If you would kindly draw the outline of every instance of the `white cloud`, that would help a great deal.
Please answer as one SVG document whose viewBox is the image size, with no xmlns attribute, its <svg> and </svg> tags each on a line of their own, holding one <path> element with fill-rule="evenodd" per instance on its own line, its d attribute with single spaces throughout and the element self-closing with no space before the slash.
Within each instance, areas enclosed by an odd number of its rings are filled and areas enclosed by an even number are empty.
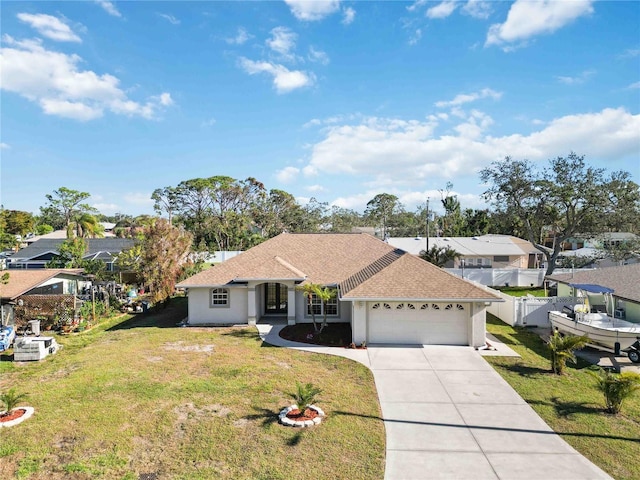
<svg viewBox="0 0 640 480">
<path fill-rule="evenodd" d="M 102 7 L 108 14 L 117 17 L 121 17 L 122 15 L 121 14 L 113 3 L 114 2 L 103 0 L 96 0 L 96 3 Z"/>
<path fill-rule="evenodd" d="M 441 127 L 439 118 L 432 116 L 424 121 L 383 118 L 366 118 L 356 124 L 344 124 L 323 128 L 324 138 L 312 146 L 307 165 L 301 169 L 308 176 L 321 171 L 325 175 L 347 175 L 370 180 L 369 185 L 385 185 L 385 191 L 409 189 L 421 184 L 427 179 L 443 179 L 476 177 L 480 169 L 509 155 L 534 161 L 544 161 L 577 149 L 592 158 L 605 159 L 610 162 L 632 155 L 637 155 L 640 141 L 640 114 L 634 115 L 622 108 L 610 109 L 595 113 L 567 115 L 553 120 L 539 130 L 526 135 L 516 134 L 492 136 L 488 132 L 493 120 L 481 112 L 473 111 L 466 119 L 444 134 L 435 133 Z M 346 202 L 340 206 L 351 207 Z"/>
<path fill-rule="evenodd" d="M 435 6 L 428 9 L 426 13 L 426 17 L 433 19 L 441 19 L 445 18 L 449 16 L 454 12 L 458 5 L 455 1 L 447 0 Z"/>
<path fill-rule="evenodd" d="M 640 89 L 640 82 L 636 82 L 631 84 L 626 87 L 628 89 Z"/>
<path fill-rule="evenodd" d="M 206 120 L 201 123 L 201 127 L 213 127 L 217 122 L 217 120 L 216 119 L 212 117 L 212 118 Z"/>
<path fill-rule="evenodd" d="M 9 149 L 11 148 L 10 145 L 4 142 L 1 142 L 0 145 L 0 149 Z"/>
<path fill-rule="evenodd" d="M 317 50 L 311 45 L 309 48 L 308 58 L 311 62 L 318 63 L 325 65 L 329 64 L 330 60 L 328 55 L 325 51 Z"/>
<path fill-rule="evenodd" d="M 81 42 L 80 37 L 75 34 L 67 24 L 60 19 L 50 15 L 40 14 L 18 13 L 17 18 L 21 21 L 28 24 L 42 35 L 53 40 L 65 42 Z"/>
<path fill-rule="evenodd" d="M 112 203 L 94 203 L 91 205 L 101 213 L 107 215 L 117 213 L 120 211 L 120 207 L 116 204 Z"/>
<path fill-rule="evenodd" d="M 0 85 L 4 90 L 16 93 L 39 105 L 45 114 L 85 121 L 101 117 L 106 109 L 117 114 L 154 118 L 160 109 L 173 103 L 170 94 L 165 92 L 142 103 L 131 100 L 119 86 L 119 79 L 109 74 L 100 75 L 90 70 L 79 70 L 78 64 L 82 63 L 82 58 L 74 54 L 67 54 L 45 49 L 39 40 L 18 41 L 5 34 L 3 41 L 10 46 L 0 48 L 2 67 L 0 74 Z"/>
<path fill-rule="evenodd" d="M 165 19 L 174 25 L 178 25 L 181 23 L 179 19 L 172 15 L 163 13 L 158 13 L 159 16 Z"/>
<path fill-rule="evenodd" d="M 499 100 L 503 94 L 501 92 L 497 92 L 489 88 L 484 88 L 482 90 L 468 94 L 459 94 L 453 99 L 449 101 L 438 101 L 435 105 L 440 108 L 447 107 L 449 106 L 454 107 L 459 106 L 463 104 L 486 98 L 490 98 L 494 100 Z"/>
<path fill-rule="evenodd" d="M 277 171 L 275 175 L 277 180 L 282 183 L 290 183 L 297 179 L 300 173 L 300 169 L 295 167 L 288 166 L 281 170 Z"/>
<path fill-rule="evenodd" d="M 253 35 L 249 34 L 245 28 L 239 26 L 237 33 L 235 37 L 229 37 L 224 40 L 229 44 L 236 45 L 241 45 L 245 43 L 253 37 Z"/>
<path fill-rule="evenodd" d="M 640 55 L 640 48 L 635 48 L 637 49 L 628 49 L 622 54 L 618 57 L 624 59 L 628 58 L 632 58 L 636 57 Z"/>
<path fill-rule="evenodd" d="M 297 19 L 305 21 L 316 21 L 321 20 L 339 10 L 340 2 L 339 0 L 284 0 L 286 4 L 290 7 L 292 13 Z"/>
<path fill-rule="evenodd" d="M 154 202 L 151 198 L 151 193 L 133 192 L 128 192 L 122 196 L 125 202 L 136 207 L 153 207 Z"/>
<path fill-rule="evenodd" d="M 578 75 L 573 77 L 567 76 L 556 76 L 555 78 L 561 83 L 568 85 L 575 85 L 584 83 L 585 81 L 596 73 L 594 70 L 587 70 Z"/>
<path fill-rule="evenodd" d="M 321 185 L 316 185 L 318 184 L 314 185 L 310 185 L 305 187 L 305 191 L 306 190 L 313 193 L 321 192 L 325 191 L 325 188 Z"/>
<path fill-rule="evenodd" d="M 485 46 L 496 45 L 507 45 L 506 49 L 513 49 L 508 45 L 516 42 L 522 42 L 536 35 L 554 32 L 582 16 L 591 14 L 593 10 L 592 4 L 594 0 L 578 0 L 566 1 L 544 0 L 517 0 L 511 6 L 505 22 L 501 24 L 495 24 L 491 26 L 487 35 Z"/>
<path fill-rule="evenodd" d="M 408 44 L 411 45 L 415 45 L 419 42 L 422 37 L 422 31 L 420 28 L 416 29 L 413 36 L 409 39 Z"/>
<path fill-rule="evenodd" d="M 315 76 L 310 72 L 306 72 L 298 70 L 290 70 L 282 65 L 264 61 L 254 61 L 241 57 L 239 61 L 239 66 L 246 72 L 251 75 L 262 73 L 267 73 L 273 77 L 273 83 L 275 88 L 278 93 L 287 93 L 296 89 L 313 85 L 315 82 Z"/>
<path fill-rule="evenodd" d="M 348 7 L 343 10 L 343 17 L 342 24 L 346 25 L 350 25 L 355 20 L 356 10 L 350 7 Z"/>
<path fill-rule="evenodd" d="M 295 57 L 291 52 L 296 47 L 297 34 L 286 27 L 280 26 L 272 29 L 271 32 L 272 37 L 266 40 L 266 43 L 269 48 L 280 55 L 285 60 L 293 61 Z"/>
<path fill-rule="evenodd" d="M 428 0 L 416 0 L 413 4 L 407 7 L 406 7 L 408 11 L 412 12 L 416 11 L 420 8 L 427 3 Z"/>
<path fill-rule="evenodd" d="M 462 9 L 463 13 L 477 19 L 488 19 L 492 12 L 492 7 L 490 2 L 482 0 L 469 0 Z"/>
</svg>

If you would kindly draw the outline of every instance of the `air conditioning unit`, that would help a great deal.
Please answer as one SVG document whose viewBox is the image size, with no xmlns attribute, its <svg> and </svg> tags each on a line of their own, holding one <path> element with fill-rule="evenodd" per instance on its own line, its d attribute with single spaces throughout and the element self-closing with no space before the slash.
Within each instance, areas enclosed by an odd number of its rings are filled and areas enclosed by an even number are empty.
<svg viewBox="0 0 640 480">
<path fill-rule="evenodd" d="M 614 312 L 614 318 L 621 319 L 625 319 L 625 309 L 621 308 L 617 308 Z"/>
</svg>

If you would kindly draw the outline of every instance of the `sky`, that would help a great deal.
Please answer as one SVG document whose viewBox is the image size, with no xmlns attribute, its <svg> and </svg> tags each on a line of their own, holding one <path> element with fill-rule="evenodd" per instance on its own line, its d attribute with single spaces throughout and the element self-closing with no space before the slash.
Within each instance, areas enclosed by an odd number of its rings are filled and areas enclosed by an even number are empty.
<svg viewBox="0 0 640 480">
<path fill-rule="evenodd" d="M 576 152 L 594 167 L 630 172 L 634 181 L 640 183 L 640 2 L 575 0 L 374 2 L 288 0 L 267 2 L 157 2 L 149 1 L 1 2 L 0 115 L 0 201 L 4 208 L 37 212 L 46 202 L 45 195 L 62 186 L 92 194 L 89 203 L 105 214 L 153 214 L 152 191 L 194 178 L 222 175 L 240 179 L 254 177 L 268 188 L 286 190 L 304 204 L 309 198 L 361 212 L 377 193 L 395 194 L 409 211 L 430 200 L 436 210 L 448 181 L 464 208 L 486 208 L 479 171 L 508 156 L 546 166 L 550 159 Z"/>
</svg>

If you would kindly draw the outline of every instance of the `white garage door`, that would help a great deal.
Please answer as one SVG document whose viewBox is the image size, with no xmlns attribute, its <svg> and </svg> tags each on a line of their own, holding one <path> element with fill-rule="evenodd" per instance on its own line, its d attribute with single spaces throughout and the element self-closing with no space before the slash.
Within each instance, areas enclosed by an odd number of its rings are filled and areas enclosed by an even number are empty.
<svg viewBox="0 0 640 480">
<path fill-rule="evenodd" d="M 411 344 L 468 345 L 468 326 L 470 322 L 470 304 L 448 303 L 382 302 L 370 302 L 368 306 L 368 343 Z"/>
</svg>

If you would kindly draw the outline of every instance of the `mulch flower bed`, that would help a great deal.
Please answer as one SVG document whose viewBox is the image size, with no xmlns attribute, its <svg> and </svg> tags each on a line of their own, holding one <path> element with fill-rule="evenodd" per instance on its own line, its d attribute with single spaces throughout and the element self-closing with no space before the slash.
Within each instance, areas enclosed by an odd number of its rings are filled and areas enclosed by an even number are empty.
<svg viewBox="0 0 640 480">
<path fill-rule="evenodd" d="M 312 420 L 320 414 L 316 410 L 307 408 L 302 412 L 298 409 L 294 409 L 288 412 L 286 415 L 289 418 L 296 421 L 301 421 Z"/>
<path fill-rule="evenodd" d="M 4 414 L 0 415 L 0 423 L 4 423 L 17 419 L 21 417 L 26 413 L 26 409 L 21 408 L 17 408 L 6 414 Z"/>
<path fill-rule="evenodd" d="M 346 347 L 351 343 L 352 335 L 350 323 L 330 323 L 326 326 L 321 334 L 316 334 L 312 323 L 304 323 L 302 324 L 290 325 L 283 328 L 279 333 L 280 337 L 291 341 L 316 345 L 335 347 Z"/>
<path fill-rule="evenodd" d="M 285 408 L 279 413 L 279 423 L 285 426 L 294 427 L 311 427 L 320 424 L 325 415 L 324 411 L 315 405 L 311 405 L 303 411 L 300 411 L 297 405 L 292 405 Z"/>
</svg>

